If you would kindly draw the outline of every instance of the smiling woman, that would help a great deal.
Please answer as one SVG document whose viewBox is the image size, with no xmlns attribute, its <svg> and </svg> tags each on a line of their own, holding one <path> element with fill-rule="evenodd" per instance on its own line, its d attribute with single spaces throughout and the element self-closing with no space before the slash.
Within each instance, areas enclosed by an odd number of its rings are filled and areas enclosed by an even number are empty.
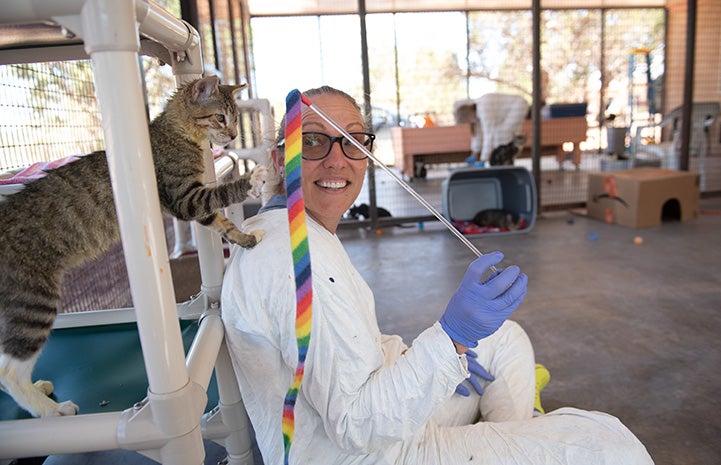
<svg viewBox="0 0 721 465">
<path fill-rule="evenodd" d="M 303 119 L 303 170 L 302 185 L 307 213 L 333 234 L 343 214 L 348 210 L 360 193 L 368 164 L 366 156 L 345 140 L 331 127 L 309 108 L 305 108 L 302 113 Z M 351 97 L 330 87 L 322 87 L 307 92 L 318 107 L 335 115 L 336 122 L 348 132 L 354 134 L 372 149 L 373 134 L 365 133 L 366 125 L 361 116 L 360 109 Z M 284 164 L 281 151 L 275 151 L 272 155 L 278 172 Z"/>
<path fill-rule="evenodd" d="M 297 342 L 297 297 L 303 288 L 294 282 L 296 252 L 287 218 L 297 203 L 292 187 L 287 200 L 279 176 L 272 177 L 272 195 L 257 214 L 243 222 L 241 229 L 263 229 L 267 233 L 254 249 L 235 249 L 227 266 L 222 289 L 222 316 L 235 371 L 265 464 L 283 464 L 287 390 L 294 382 L 297 363 L 303 355 L 303 382 L 295 395 L 293 444 L 286 464 L 393 463 L 420 465 L 431 462 L 428 457 L 443 457 L 452 464 L 491 453 L 498 464 L 517 464 L 532 456 L 537 462 L 646 465 L 652 463 L 642 444 L 613 416 L 565 408 L 544 415 L 537 394 L 548 378 L 538 380 L 531 342 L 521 326 L 508 319 L 525 298 L 528 277 L 514 264 L 480 279 L 504 258 L 500 252 L 487 254 L 471 263 L 461 284 L 437 322 L 422 332 L 408 348 L 399 336 L 380 334 L 373 293 L 354 267 L 335 232 L 341 217 L 359 194 L 369 160 L 357 157 L 338 132 L 355 133 L 358 139 L 371 145 L 372 136 L 364 133 L 366 124 L 355 101 L 348 94 L 327 86 L 305 92 L 312 104 L 302 111 L 302 143 L 297 144 L 297 132 L 291 132 L 292 160 L 300 144 L 303 150 L 301 185 L 306 211 L 308 246 L 312 269 L 312 319 L 309 342 L 302 350 Z M 270 171 L 281 174 L 283 151 L 275 150 Z M 291 170 L 287 180 L 295 187 L 296 170 Z M 295 116 L 288 127 L 297 128 Z"/>
</svg>

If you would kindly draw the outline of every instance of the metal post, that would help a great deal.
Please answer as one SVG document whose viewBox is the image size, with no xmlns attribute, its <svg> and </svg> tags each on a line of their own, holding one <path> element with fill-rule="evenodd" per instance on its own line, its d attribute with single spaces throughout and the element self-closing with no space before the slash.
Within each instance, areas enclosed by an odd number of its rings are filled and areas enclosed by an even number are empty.
<svg viewBox="0 0 721 465">
<path fill-rule="evenodd" d="M 681 171 L 689 171 L 689 157 L 690 137 L 692 121 L 693 93 L 694 83 L 695 47 L 697 4 L 697 0 L 687 0 L 687 7 L 686 47 L 685 52 L 685 66 L 683 96 L 683 102 L 681 128 L 680 165 L 679 165 Z"/>
</svg>

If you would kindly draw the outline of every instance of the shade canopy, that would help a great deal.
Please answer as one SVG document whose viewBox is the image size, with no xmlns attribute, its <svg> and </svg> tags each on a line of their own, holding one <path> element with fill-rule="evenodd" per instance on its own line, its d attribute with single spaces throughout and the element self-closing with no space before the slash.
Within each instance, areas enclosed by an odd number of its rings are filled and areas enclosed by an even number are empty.
<svg viewBox="0 0 721 465">
<path fill-rule="evenodd" d="M 498 10 L 530 9 L 532 5 L 532 0 L 365 0 L 366 13 L 420 12 L 437 11 Z M 251 16 L 346 14 L 358 13 L 360 3 L 356 0 L 248 0 L 249 11 Z M 541 9 L 580 9 L 646 7 L 666 7 L 666 0 L 541 0 Z"/>
</svg>

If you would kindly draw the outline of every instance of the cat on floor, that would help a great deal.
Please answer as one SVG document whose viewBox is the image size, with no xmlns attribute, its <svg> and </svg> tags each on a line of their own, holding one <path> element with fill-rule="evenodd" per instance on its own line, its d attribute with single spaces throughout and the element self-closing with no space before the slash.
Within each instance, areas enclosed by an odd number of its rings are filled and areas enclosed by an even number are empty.
<svg viewBox="0 0 721 465">
<path fill-rule="evenodd" d="M 349 209 L 348 213 L 351 218 L 355 219 L 359 219 L 363 216 L 363 219 L 370 219 L 370 205 L 363 203 L 360 204 L 355 204 Z M 380 207 L 376 207 L 377 215 L 379 218 L 388 217 L 392 217 L 392 214 L 387 209 Z"/>
<path fill-rule="evenodd" d="M 0 205 L 0 386 L 33 416 L 74 415 L 79 409 L 72 401 L 57 403 L 47 396 L 53 389 L 48 382 L 31 383 L 32 370 L 54 324 L 60 297 L 60 286 L 67 270 L 99 255 L 119 239 L 119 230 L 106 154 L 101 151 L 82 156 L 70 163 L 47 172 L 46 176 L 29 183 L 17 193 L 8 196 Z M 262 238 L 262 231 L 242 232 L 227 218 L 219 213 L 220 209 L 246 199 L 249 195 L 258 196 L 268 173 L 262 166 L 232 182 L 209 186 L 203 185 L 204 158 L 202 146 L 209 140 L 216 146 L 226 146 L 237 137 L 239 113 L 233 97 L 245 86 L 220 85 L 218 77 L 212 76 L 191 82 L 180 88 L 169 100 L 164 111 L 149 124 L 149 132 L 161 209 L 180 220 L 195 221 L 217 232 L 226 240 L 244 247 L 252 247 Z"/>
</svg>

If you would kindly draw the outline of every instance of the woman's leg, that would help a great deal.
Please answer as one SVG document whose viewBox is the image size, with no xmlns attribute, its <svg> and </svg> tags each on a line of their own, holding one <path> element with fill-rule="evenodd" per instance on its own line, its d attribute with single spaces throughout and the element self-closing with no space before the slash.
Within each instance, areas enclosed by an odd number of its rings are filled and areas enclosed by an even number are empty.
<svg viewBox="0 0 721 465">
<path fill-rule="evenodd" d="M 605 413 L 584 411 L 572 408 L 562 408 L 548 414 L 524 420 L 501 422 L 481 422 L 471 425 L 452 427 L 439 426 L 431 421 L 411 439 L 403 443 L 394 463 L 420 465 L 437 463 L 487 465 L 579 465 L 652 465 L 653 461 L 643 445 L 618 419 Z"/>
<path fill-rule="evenodd" d="M 491 421 L 496 422 L 528 419 L 532 417 L 535 394 L 535 362 L 533 348 L 527 335 L 520 325 L 512 321 L 506 321 L 502 327 L 494 334 L 480 341 L 478 346 L 475 350 L 478 356 L 476 360 L 495 377 L 494 381 L 486 384 L 480 403 L 480 410 L 483 421 Z"/>
<path fill-rule="evenodd" d="M 507 421 L 531 418 L 533 410 L 533 402 L 535 395 L 535 364 L 532 346 L 524 330 L 514 321 L 507 321 L 494 334 L 480 341 L 478 346 L 473 350 L 477 355 L 477 361 L 496 378 L 492 383 L 478 378 L 484 389 L 484 396 L 479 396 L 475 390 L 466 382 L 471 394 L 467 397 L 456 394 L 439 408 L 432 418 L 436 424 L 446 426 L 457 426 L 475 423 L 481 416 L 484 421 Z"/>
</svg>

